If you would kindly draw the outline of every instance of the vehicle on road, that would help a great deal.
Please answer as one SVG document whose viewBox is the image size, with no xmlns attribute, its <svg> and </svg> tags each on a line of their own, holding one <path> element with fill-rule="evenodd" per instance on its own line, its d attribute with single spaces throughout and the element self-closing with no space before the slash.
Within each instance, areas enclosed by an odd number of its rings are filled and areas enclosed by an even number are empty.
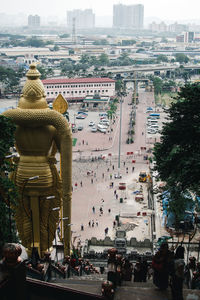
<svg viewBox="0 0 200 300">
<path fill-rule="evenodd" d="M 156 113 L 152 113 L 148 116 L 153 117 L 157 118 L 155 119 L 160 119 L 160 114 Z"/>
<path fill-rule="evenodd" d="M 110 124 L 109 120 L 107 119 L 102 119 L 99 123 L 105 124 L 105 125 L 109 126 Z"/>
<path fill-rule="evenodd" d="M 149 128 L 147 131 L 148 134 L 155 134 L 159 131 L 158 130 Z"/>
<path fill-rule="evenodd" d="M 142 170 L 139 174 L 139 182 L 147 182 L 147 173 L 143 171 Z"/>
<path fill-rule="evenodd" d="M 96 126 L 94 126 L 91 128 L 91 132 L 97 132 L 97 130 Z"/>
<path fill-rule="evenodd" d="M 77 112 L 78 116 L 80 114 L 86 115 L 87 116 L 89 114 L 83 111 L 79 111 Z"/>
<path fill-rule="evenodd" d="M 77 128 L 79 130 L 77 131 L 82 131 L 83 129 L 83 125 L 81 124 L 79 124 Z"/>
<path fill-rule="evenodd" d="M 151 124 L 150 127 L 150 129 L 159 129 L 159 126 L 156 124 Z"/>
<path fill-rule="evenodd" d="M 76 116 L 76 119 L 85 119 L 86 117 L 86 115 L 84 115 L 80 114 Z"/>
<path fill-rule="evenodd" d="M 98 116 L 103 117 L 107 117 L 108 116 L 107 113 L 103 112 L 98 114 L 100 115 Z"/>
</svg>

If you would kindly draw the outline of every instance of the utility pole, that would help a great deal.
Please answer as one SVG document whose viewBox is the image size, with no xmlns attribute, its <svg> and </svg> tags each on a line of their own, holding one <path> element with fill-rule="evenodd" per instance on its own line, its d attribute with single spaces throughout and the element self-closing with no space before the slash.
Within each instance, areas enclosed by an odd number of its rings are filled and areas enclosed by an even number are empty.
<svg viewBox="0 0 200 300">
<path fill-rule="evenodd" d="M 75 46 L 76 44 L 76 19 L 77 18 L 73 17 L 72 24 L 72 42 Z"/>
</svg>

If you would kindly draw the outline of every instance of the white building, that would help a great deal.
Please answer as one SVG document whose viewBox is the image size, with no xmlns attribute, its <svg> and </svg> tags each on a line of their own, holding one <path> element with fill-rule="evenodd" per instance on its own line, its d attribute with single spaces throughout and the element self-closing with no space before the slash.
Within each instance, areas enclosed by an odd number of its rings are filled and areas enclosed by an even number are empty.
<svg viewBox="0 0 200 300">
<path fill-rule="evenodd" d="M 126 28 L 137 29 L 141 29 L 143 28 L 144 16 L 144 6 L 140 4 L 134 5 L 129 5 L 117 4 L 113 6 L 113 27 L 118 28 Z"/>
<path fill-rule="evenodd" d="M 67 11 L 67 25 L 69 29 L 73 28 L 73 22 L 75 22 L 75 24 L 74 24 L 76 28 L 77 29 L 94 28 L 95 24 L 95 15 L 92 10 L 93 9 L 84 9 L 86 10 L 75 9 L 77 10 Z"/>
<path fill-rule="evenodd" d="M 77 101 L 83 101 L 87 95 L 92 96 L 97 94 L 101 96 L 106 96 L 113 97 L 115 94 L 115 80 L 108 78 L 82 78 L 66 79 L 63 78 L 59 79 L 50 79 L 42 80 L 46 93 L 47 101 L 51 101 L 57 97 L 60 94 L 70 102 Z"/>
</svg>

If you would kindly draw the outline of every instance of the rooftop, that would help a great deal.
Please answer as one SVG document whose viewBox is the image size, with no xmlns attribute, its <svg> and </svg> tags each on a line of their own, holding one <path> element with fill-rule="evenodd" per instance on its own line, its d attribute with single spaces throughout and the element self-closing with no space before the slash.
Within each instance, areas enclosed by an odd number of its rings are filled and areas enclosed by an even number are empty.
<svg viewBox="0 0 200 300">
<path fill-rule="evenodd" d="M 59 79 L 48 79 L 42 80 L 42 82 L 44 85 L 49 84 L 63 84 L 80 83 L 104 83 L 110 82 L 108 83 L 113 83 L 116 81 L 109 78 L 75 78 L 71 79 L 65 78 L 61 78 Z"/>
</svg>

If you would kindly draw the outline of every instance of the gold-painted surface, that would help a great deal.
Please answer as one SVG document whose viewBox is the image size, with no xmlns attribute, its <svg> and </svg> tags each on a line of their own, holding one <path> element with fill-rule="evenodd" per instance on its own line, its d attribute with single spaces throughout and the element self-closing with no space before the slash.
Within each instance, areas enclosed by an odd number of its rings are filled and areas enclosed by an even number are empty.
<svg viewBox="0 0 200 300">
<path fill-rule="evenodd" d="M 64 97 L 60 94 L 59 94 L 55 100 L 53 102 L 53 109 L 63 114 L 67 111 L 68 107 L 68 104 Z"/>
<path fill-rule="evenodd" d="M 36 65 L 32 64 L 27 74 L 27 79 L 17 108 L 5 112 L 4 115 L 12 119 L 17 127 L 15 137 L 16 143 L 16 147 L 20 156 L 15 173 L 11 175 L 18 188 L 21 195 L 15 208 L 16 212 L 15 217 L 19 234 L 23 244 L 30 252 L 33 245 L 32 233 L 34 233 L 34 244 L 39 246 L 40 253 L 42 256 L 48 247 L 48 237 L 50 248 L 54 237 L 57 223 L 59 219 L 59 212 L 51 209 L 61 205 L 61 197 L 63 200 L 63 215 L 70 217 L 65 222 L 64 230 L 65 254 L 70 254 L 71 227 L 66 225 L 71 222 L 71 215 L 72 159 L 72 137 L 71 128 L 65 118 L 59 113 L 49 109 L 45 97 L 44 88 L 39 78 L 40 75 L 36 68 Z M 61 167 L 62 175 L 62 182 L 55 166 L 56 162 L 55 155 L 58 149 L 62 157 Z M 29 180 L 30 177 L 39 175 L 37 180 Z M 55 199 L 47 200 L 45 197 L 54 195 Z M 33 230 L 31 220 L 31 210 L 33 215 Z"/>
</svg>

